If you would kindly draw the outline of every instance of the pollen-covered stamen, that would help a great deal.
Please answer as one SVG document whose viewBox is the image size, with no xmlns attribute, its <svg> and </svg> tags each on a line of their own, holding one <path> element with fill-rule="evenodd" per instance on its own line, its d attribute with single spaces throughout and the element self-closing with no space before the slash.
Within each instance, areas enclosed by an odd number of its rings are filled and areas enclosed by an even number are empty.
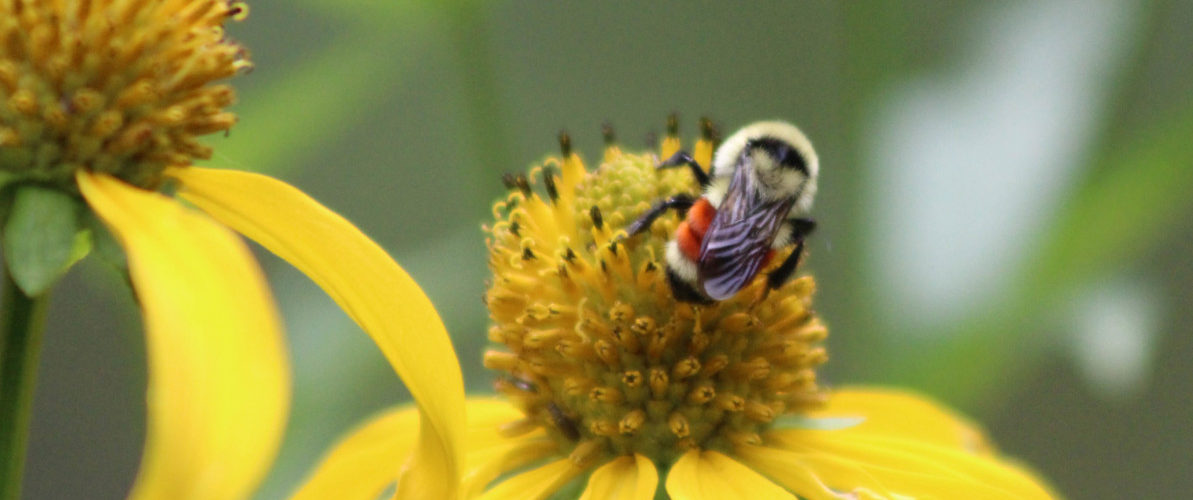
<svg viewBox="0 0 1193 500">
<path fill-rule="evenodd" d="M 166 165 L 188 165 L 196 158 L 210 158 L 211 149 L 197 141 L 197 136 L 230 129 L 237 118 L 223 109 L 235 100 L 231 87 L 213 84 L 251 66 L 243 48 L 225 38 L 223 23 L 247 16 L 247 7 L 241 2 L 221 0 L 139 2 L 115 0 L 98 0 L 90 2 L 0 2 L 0 153 L 0 169 L 22 178 L 73 188 L 74 170 L 81 168 L 107 173 L 142 187 L 156 186 Z"/>
<path fill-rule="evenodd" d="M 502 373 L 496 388 L 525 410 L 527 418 L 555 438 L 561 453 L 583 464 L 595 457 L 640 453 L 662 464 L 691 448 L 728 450 L 734 443 L 759 442 L 764 430 L 783 414 L 805 411 L 823 400 L 813 370 L 828 358 L 820 344 L 828 333 L 809 308 L 814 287 L 811 277 L 797 278 L 766 295 L 764 275 L 786 256 L 781 255 L 735 298 L 705 306 L 676 302 L 666 279 L 663 245 L 673 237 L 679 218 L 668 213 L 635 237 L 626 237 L 624 228 L 657 201 L 680 193 L 699 194 L 689 171 L 655 169 L 657 155 L 610 154 L 612 132 L 607 130 L 606 161 L 587 175 L 565 136 L 561 138 L 562 158 L 548 160 L 525 175 L 505 178 L 512 191 L 493 208 L 497 220 L 486 231 L 493 279 L 486 296 L 493 325 L 487 337 L 502 346 L 485 354 L 485 366 Z M 715 132 L 709 122 L 701 124 L 702 139 L 691 149 L 701 165 L 710 165 Z M 669 123 L 669 133 L 675 134 L 678 123 Z M 678 138 L 668 147 L 679 148 Z"/>
<path fill-rule="evenodd" d="M 668 158 L 680 150 L 679 127 L 678 116 L 673 113 L 667 117 L 666 134 L 660 146 L 660 158 Z"/>
</svg>

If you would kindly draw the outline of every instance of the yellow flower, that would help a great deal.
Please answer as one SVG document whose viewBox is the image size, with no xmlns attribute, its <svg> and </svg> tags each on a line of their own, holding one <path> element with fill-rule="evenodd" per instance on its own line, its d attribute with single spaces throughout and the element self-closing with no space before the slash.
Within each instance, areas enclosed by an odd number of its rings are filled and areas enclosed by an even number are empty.
<svg viewBox="0 0 1193 500">
<path fill-rule="evenodd" d="M 673 216 L 660 218 L 649 232 L 627 239 L 623 229 L 658 199 L 697 190 L 688 171 L 656 171 L 659 155 L 621 153 L 606 131 L 607 146 L 600 167 L 588 172 L 564 136 L 562 158 L 549 158 L 527 176 L 507 176 L 512 193 L 494 207 L 495 222 L 487 229 L 492 281 L 485 297 L 492 322 L 487 338 L 500 346 L 485 354 L 485 366 L 498 372 L 496 388 L 505 398 L 469 398 L 461 498 L 543 498 L 557 494 L 587 498 L 684 498 L 1050 498 L 1048 488 L 1023 468 L 998 457 L 977 426 L 931 401 L 902 391 L 860 388 L 827 391 L 817 384 L 815 368 L 828 359 L 822 343 L 828 332 L 812 310 L 813 279 L 805 275 L 766 295 L 760 278 L 732 299 L 701 307 L 675 301 L 659 259 L 679 220 Z M 297 494 L 297 498 L 373 498 L 395 481 L 396 464 L 404 462 L 413 445 L 414 409 L 393 409 L 363 424 L 332 449 Z M 692 153 L 700 164 L 709 165 L 715 134 L 707 120 Z M 673 119 L 660 154 L 666 158 L 680 148 Z"/>
<path fill-rule="evenodd" d="M 239 499 L 250 495 L 271 464 L 283 433 L 290 400 L 289 366 L 277 313 L 261 272 L 236 230 L 286 259 L 322 286 L 380 344 L 401 377 L 411 381 L 415 398 L 432 418 L 425 421 L 432 439 L 420 443 L 418 464 L 407 471 L 411 483 L 457 475 L 464 387 L 450 342 L 429 302 L 385 252 L 345 220 L 283 182 L 253 173 L 190 167 L 194 158 L 209 158 L 211 151 L 195 137 L 231 128 L 236 118 L 223 109 L 234 100 L 233 88 L 218 82 L 249 66 L 245 50 L 225 37 L 224 22 L 245 16 L 245 5 L 225 0 L 150 0 L 38 1 L 0 0 L 0 182 L 7 192 L 49 192 L 79 207 L 85 207 L 108 227 L 127 255 L 129 276 L 143 312 L 148 348 L 148 428 L 141 469 L 130 496 L 137 498 Z M 173 192 L 202 211 L 190 209 L 162 191 Z M 25 240 L 14 241 L 10 217 L 6 244 L 25 245 Z M 6 257 L 9 269 L 23 269 L 10 252 Z M 78 230 L 85 235 L 88 214 L 81 215 Z"/>
</svg>

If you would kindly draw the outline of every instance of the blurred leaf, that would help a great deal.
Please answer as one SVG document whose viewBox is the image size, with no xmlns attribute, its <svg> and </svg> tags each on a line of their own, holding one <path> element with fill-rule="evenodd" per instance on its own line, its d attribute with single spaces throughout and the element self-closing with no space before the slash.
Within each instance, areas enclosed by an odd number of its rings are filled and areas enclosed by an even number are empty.
<svg viewBox="0 0 1193 500">
<path fill-rule="evenodd" d="M 1036 254 L 1023 268 L 1023 276 L 1003 301 L 952 327 L 948 335 L 896 335 L 879 363 L 872 366 L 874 376 L 927 389 L 962 406 L 976 404 L 978 387 L 1008 388 L 1014 375 L 1024 375 L 1049 338 L 1041 333 L 1045 322 L 1088 282 L 1120 270 L 1165 237 L 1167 230 L 1180 220 L 1193 204 L 1193 144 L 1193 105 L 1167 120 L 1110 150 L 1091 171 L 1098 173 L 1073 194 L 1044 234 Z"/>
<path fill-rule="evenodd" d="M 1140 135 L 1120 149 L 1112 150 L 1103 162 L 1105 167 L 1095 170 L 1104 173 L 1090 181 L 1074 195 L 1048 233 L 1039 256 L 1026 268 L 1024 292 L 1047 296 L 1049 288 L 1059 285 L 1070 286 L 1091 276 L 1104 274 L 1115 269 L 1115 264 L 1127 262 L 1152 245 L 1185 213 L 1193 199 L 1189 195 L 1193 180 L 1193 106 L 1174 119 Z"/>
<path fill-rule="evenodd" d="M 386 32 L 394 31 L 395 20 L 399 25 L 414 24 L 419 24 L 420 17 L 426 14 L 424 9 L 440 7 L 444 4 L 460 3 L 456 2 L 426 0 L 422 1 L 356 0 L 300 0 L 297 4 L 303 4 L 308 8 L 324 12 L 327 15 L 349 18 L 358 23 L 358 27 L 369 25 L 376 27 L 387 27 Z M 477 3 L 473 0 L 464 0 L 468 3 Z"/>
<path fill-rule="evenodd" d="M 412 69 L 423 37 L 417 23 L 411 23 L 406 29 L 386 31 L 385 36 L 368 37 L 329 45 L 324 52 L 311 56 L 307 63 L 292 70 L 289 75 L 274 77 L 271 85 L 243 97 L 237 109 L 243 128 L 252 128 L 252 133 L 235 133 L 218 147 L 215 163 L 276 175 L 306 156 L 321 150 L 320 142 L 330 142 L 339 134 L 347 135 L 361 114 L 370 111 L 370 105 L 398 85 L 403 74 Z"/>
<path fill-rule="evenodd" d="M 39 296 L 52 286 L 72 265 L 87 254 L 91 249 L 89 233 L 80 227 L 79 218 L 81 203 L 79 199 L 59 190 L 28 184 L 17 189 L 4 229 L 4 252 L 7 265 L 16 284 L 30 297 Z"/>
</svg>

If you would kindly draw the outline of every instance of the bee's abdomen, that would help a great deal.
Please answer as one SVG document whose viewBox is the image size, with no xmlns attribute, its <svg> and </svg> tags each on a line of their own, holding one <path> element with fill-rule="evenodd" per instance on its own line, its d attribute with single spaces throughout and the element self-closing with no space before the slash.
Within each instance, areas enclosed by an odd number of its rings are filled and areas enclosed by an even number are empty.
<svg viewBox="0 0 1193 500">
<path fill-rule="evenodd" d="M 694 262 L 698 261 L 703 237 L 716 214 L 716 210 L 707 199 L 702 197 L 694 203 L 688 212 L 687 217 L 677 228 L 675 237 L 681 253 L 690 260 Z"/>
</svg>

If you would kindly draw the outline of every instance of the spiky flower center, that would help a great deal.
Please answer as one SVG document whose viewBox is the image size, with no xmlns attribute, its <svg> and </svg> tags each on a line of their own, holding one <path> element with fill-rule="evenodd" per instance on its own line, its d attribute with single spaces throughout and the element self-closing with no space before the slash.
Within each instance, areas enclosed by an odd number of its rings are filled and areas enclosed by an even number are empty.
<svg viewBox="0 0 1193 500">
<path fill-rule="evenodd" d="M 736 443 L 755 443 L 778 416 L 808 410 L 824 400 L 813 370 L 828 358 L 820 344 L 828 332 L 810 309 L 814 283 L 811 277 L 801 277 L 766 295 L 764 279 L 759 279 L 732 299 L 702 307 L 675 301 L 666 279 L 663 247 L 673 234 L 679 219 L 675 214 L 661 217 L 648 232 L 626 239 L 623 229 L 659 199 L 682 193 L 696 194 L 696 183 L 686 170 L 656 171 L 658 156 L 625 154 L 610 145 L 600 166 L 590 173 L 566 147 L 563 159 L 550 159 L 526 176 L 508 177 L 507 184 L 514 188 L 506 199 L 496 204 L 488 245 L 493 280 L 486 296 L 492 322 L 488 339 L 503 346 L 485 353 L 485 366 L 501 372 L 496 387 L 523 407 L 527 420 L 510 427 L 511 431 L 544 428 L 579 464 L 603 457 L 640 453 L 663 465 L 690 448 L 727 450 Z M 707 166 L 712 144 L 703 139 L 693 152 Z M 679 146 L 671 136 L 664 143 L 665 155 Z"/>
<path fill-rule="evenodd" d="M 249 65 L 244 49 L 226 39 L 222 26 L 229 17 L 239 19 L 247 12 L 242 2 L 226 0 L 159 0 L 27 1 L 0 1 L 0 171 L 16 178 L 73 187 L 73 171 L 82 168 L 111 174 L 141 187 L 155 187 L 165 166 L 190 164 L 193 158 L 209 158 L 211 150 L 195 137 L 230 128 L 235 122 L 234 115 L 222 109 L 234 101 L 233 88 L 211 83 L 231 76 Z"/>
</svg>

